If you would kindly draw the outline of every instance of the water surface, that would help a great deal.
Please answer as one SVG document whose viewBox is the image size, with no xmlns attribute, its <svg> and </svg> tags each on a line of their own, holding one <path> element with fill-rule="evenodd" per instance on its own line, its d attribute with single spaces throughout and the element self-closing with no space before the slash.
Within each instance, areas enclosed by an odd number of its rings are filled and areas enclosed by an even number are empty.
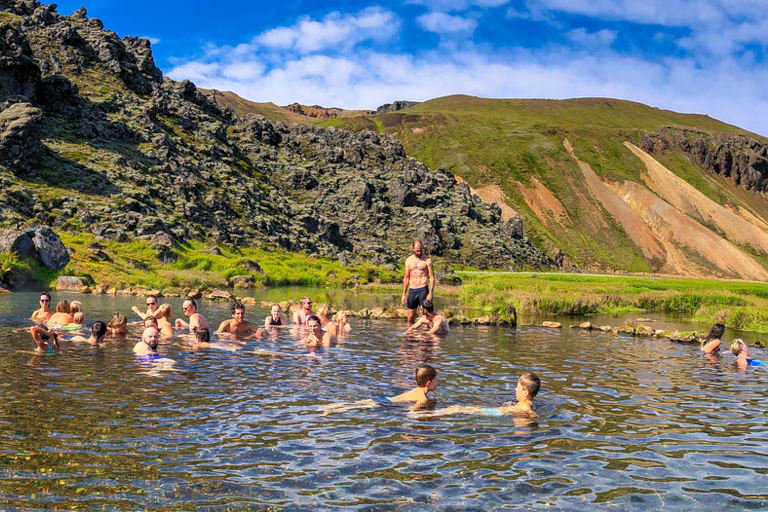
<svg viewBox="0 0 768 512">
<path fill-rule="evenodd" d="M 32 338 L 23 330 L 38 295 L 18 294 L 0 297 L 0 510 L 240 510 L 263 509 L 316 510 L 547 510 L 766 510 L 768 506 L 768 403 L 765 398 L 768 367 L 738 372 L 729 354 L 710 361 L 699 355 L 697 346 L 575 330 L 554 331 L 537 328 L 456 327 L 448 338 L 403 338 L 403 322 L 352 320 L 355 329 L 335 348 L 312 352 L 296 344 L 297 332 L 287 330 L 233 350 L 192 350 L 179 338 L 160 351 L 177 362 L 172 372 L 137 362 L 130 351 L 135 338 L 97 348 L 65 342 L 56 355 L 34 355 Z M 526 370 L 540 374 L 544 385 L 534 404 L 540 416 L 532 421 L 486 416 L 413 417 L 407 408 L 394 405 L 322 416 L 322 405 L 398 393 L 413 386 L 413 369 L 425 360 L 438 368 L 437 408 L 458 404 L 494 406 L 513 400 L 517 377 Z M 142 302 L 134 297 L 82 297 L 89 322 Z M 230 315 L 226 305 L 201 305 L 213 326 Z M 267 311 L 253 308 L 247 314 L 261 323 Z M 768 359 L 764 351 L 750 349 L 756 358 Z"/>
</svg>

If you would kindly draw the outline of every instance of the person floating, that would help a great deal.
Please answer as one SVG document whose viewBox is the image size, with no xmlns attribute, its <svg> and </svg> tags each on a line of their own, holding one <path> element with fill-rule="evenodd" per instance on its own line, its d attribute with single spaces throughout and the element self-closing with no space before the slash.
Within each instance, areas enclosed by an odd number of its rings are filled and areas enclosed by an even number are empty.
<svg viewBox="0 0 768 512">
<path fill-rule="evenodd" d="M 293 316 L 293 322 L 300 326 L 304 326 L 310 316 L 315 315 L 314 311 L 312 311 L 312 300 L 307 296 L 305 296 L 300 299 L 300 309 L 295 312 Z"/>
<path fill-rule="evenodd" d="M 245 306 L 240 302 L 235 302 L 232 306 L 231 311 L 232 315 L 232 319 L 224 320 L 220 325 L 216 332 L 223 333 L 229 333 L 236 337 L 243 337 L 253 334 L 260 335 L 260 328 L 250 322 L 245 320 Z"/>
<path fill-rule="evenodd" d="M 437 371 L 433 366 L 422 362 L 415 370 L 415 375 L 416 387 L 410 390 L 393 397 L 382 397 L 375 399 L 367 399 L 354 402 L 342 402 L 324 405 L 320 408 L 324 415 L 360 409 L 369 409 L 394 402 L 395 403 L 401 403 L 408 402 L 413 403 L 413 408 L 419 408 L 430 401 L 429 393 L 434 391 L 438 388 Z"/>
<path fill-rule="evenodd" d="M 407 307 L 407 320 L 409 326 L 413 324 L 416 318 L 417 308 L 424 300 L 432 301 L 435 281 L 431 258 L 425 257 L 422 241 L 416 240 L 413 244 L 413 254 L 406 259 L 405 263 L 401 303 Z"/>
<path fill-rule="evenodd" d="M 51 297 L 46 291 L 40 294 L 39 300 L 40 308 L 33 312 L 30 319 L 34 322 L 39 323 L 43 323 L 47 322 L 54 313 L 54 310 L 50 309 Z"/>
<path fill-rule="evenodd" d="M 406 330 L 412 332 L 420 328 L 426 328 L 428 333 L 435 334 L 446 334 L 450 333 L 450 327 L 445 317 L 442 315 L 434 313 L 434 306 L 432 302 L 426 299 L 420 306 L 422 315 L 418 320 Z"/>
<path fill-rule="evenodd" d="M 541 386 L 541 381 L 537 374 L 532 372 L 528 372 L 521 375 L 518 380 L 516 390 L 516 395 L 517 403 L 513 405 L 503 405 L 499 407 L 455 406 L 430 411 L 424 414 L 431 416 L 436 416 L 458 414 L 471 414 L 497 416 L 510 415 L 528 417 L 535 417 L 536 413 L 534 412 L 532 399 L 538 394 Z"/>
<path fill-rule="evenodd" d="M 152 316 L 156 318 L 162 315 L 159 309 L 159 305 L 158 301 L 157 296 L 153 295 L 146 295 L 146 303 L 147 309 L 146 313 L 141 312 L 138 307 L 134 306 L 132 307 L 132 311 L 137 314 L 140 318 L 144 319 L 148 316 Z"/>
<path fill-rule="evenodd" d="M 721 342 L 721 338 L 723 337 L 725 330 L 724 324 L 720 323 L 714 324 L 706 338 L 701 344 L 700 350 L 706 354 L 713 354 L 718 353 Z"/>
<path fill-rule="evenodd" d="M 176 328 L 180 329 L 185 328 L 189 328 L 191 332 L 196 328 L 208 328 L 209 326 L 207 321 L 204 316 L 197 311 L 197 305 L 194 299 L 189 298 L 184 301 L 182 307 L 182 312 L 190 318 L 188 323 L 184 320 L 180 318 L 176 319 L 175 324 Z"/>
</svg>

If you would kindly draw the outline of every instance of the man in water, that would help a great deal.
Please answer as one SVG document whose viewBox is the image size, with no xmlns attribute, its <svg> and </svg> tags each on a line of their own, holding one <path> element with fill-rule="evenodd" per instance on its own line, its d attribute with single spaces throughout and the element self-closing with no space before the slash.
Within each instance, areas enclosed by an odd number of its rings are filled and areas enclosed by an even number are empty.
<svg viewBox="0 0 768 512">
<path fill-rule="evenodd" d="M 306 322 L 306 326 L 309 333 L 302 341 L 305 345 L 313 347 L 322 346 L 328 347 L 336 344 L 337 340 L 335 336 L 329 332 L 323 330 L 320 318 L 315 315 L 310 315 Z"/>
<path fill-rule="evenodd" d="M 147 311 L 143 314 L 135 305 L 132 309 L 142 320 L 147 318 L 148 316 L 152 316 L 158 318 L 163 315 L 159 310 L 159 305 L 157 297 L 154 295 L 148 295 L 146 298 Z"/>
<path fill-rule="evenodd" d="M 47 292 L 42 292 L 39 299 L 40 308 L 34 311 L 31 317 L 31 320 L 37 323 L 43 323 L 49 320 L 54 312 L 50 307 L 51 297 Z"/>
<path fill-rule="evenodd" d="M 152 356 L 157 355 L 157 348 L 160 334 L 156 327 L 149 326 L 145 328 L 142 334 L 141 340 L 135 344 L 133 351 L 136 355 L 145 356 Z"/>
<path fill-rule="evenodd" d="M 407 307 L 407 321 L 409 326 L 413 324 L 416 318 L 417 307 L 425 300 L 432 301 L 435 280 L 433 271 L 432 260 L 425 256 L 421 241 L 417 240 L 413 242 L 413 254 L 405 260 L 405 267 L 401 303 Z"/>
<path fill-rule="evenodd" d="M 537 416 L 533 409 L 533 404 L 532 399 L 536 396 L 540 389 L 541 383 L 539 376 L 532 372 L 527 372 L 519 377 L 516 389 L 516 395 L 517 403 L 513 405 L 503 405 L 499 407 L 455 406 L 422 413 L 426 416 L 436 416 L 456 414 L 471 414 L 497 416 L 510 415 L 532 418 Z"/>
<path fill-rule="evenodd" d="M 300 299 L 300 304 L 301 308 L 294 313 L 293 320 L 295 324 L 302 326 L 306 325 L 307 321 L 310 316 L 315 315 L 315 313 L 312 309 L 312 300 L 307 296 L 305 296 Z"/>
<path fill-rule="evenodd" d="M 234 318 L 222 322 L 217 331 L 220 333 L 229 333 L 236 337 L 243 337 L 252 334 L 259 334 L 260 328 L 250 322 L 245 320 L 245 309 L 243 304 L 239 302 L 235 302 L 231 308 L 232 316 Z"/>
<path fill-rule="evenodd" d="M 176 328 L 189 328 L 192 332 L 196 327 L 200 329 L 208 328 L 207 320 L 201 314 L 197 312 L 197 305 L 195 299 L 186 299 L 183 303 L 182 310 L 189 318 L 189 323 L 180 318 L 175 321 Z"/>
<path fill-rule="evenodd" d="M 427 332 L 433 334 L 450 334 L 450 328 L 446 318 L 442 315 L 434 313 L 434 307 L 432 302 L 428 300 L 421 303 L 421 308 L 422 316 L 413 324 L 408 329 L 408 331 L 414 331 L 422 326 L 427 329 Z"/>
</svg>

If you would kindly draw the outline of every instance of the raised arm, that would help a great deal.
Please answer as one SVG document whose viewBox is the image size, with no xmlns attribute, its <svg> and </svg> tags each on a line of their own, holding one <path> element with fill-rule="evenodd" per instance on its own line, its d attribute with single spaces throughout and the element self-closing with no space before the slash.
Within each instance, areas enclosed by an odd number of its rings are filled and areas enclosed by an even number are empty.
<svg viewBox="0 0 768 512">
<path fill-rule="evenodd" d="M 143 320 L 147 317 L 147 315 L 139 310 L 139 308 L 133 305 L 132 310 L 135 313 Z"/>
</svg>

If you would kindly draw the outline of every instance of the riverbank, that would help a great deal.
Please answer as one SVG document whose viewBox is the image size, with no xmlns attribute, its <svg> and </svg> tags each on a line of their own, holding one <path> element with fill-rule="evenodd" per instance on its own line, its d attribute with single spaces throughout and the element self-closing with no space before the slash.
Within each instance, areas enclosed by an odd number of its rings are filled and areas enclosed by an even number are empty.
<svg viewBox="0 0 768 512">
<path fill-rule="evenodd" d="M 457 298 L 462 306 L 497 312 L 503 318 L 512 306 L 520 317 L 540 317 L 549 315 L 586 317 L 603 314 L 639 313 L 674 313 L 696 322 L 711 323 L 722 321 L 728 328 L 768 333 L 768 284 L 758 282 L 619 275 L 590 275 L 555 273 L 527 273 L 456 271 L 464 284 L 456 290 L 446 290 L 446 294 Z"/>
</svg>

